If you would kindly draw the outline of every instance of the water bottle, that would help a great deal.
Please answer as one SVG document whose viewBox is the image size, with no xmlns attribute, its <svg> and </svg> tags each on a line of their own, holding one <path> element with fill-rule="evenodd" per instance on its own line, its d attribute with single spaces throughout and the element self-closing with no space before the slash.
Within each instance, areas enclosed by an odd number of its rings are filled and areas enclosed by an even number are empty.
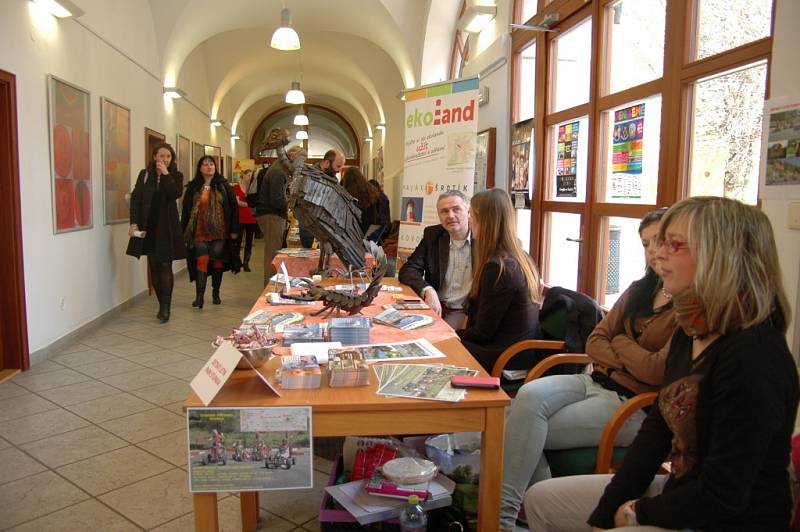
<svg viewBox="0 0 800 532">
<path fill-rule="evenodd" d="M 410 495 L 407 500 L 408 503 L 400 515 L 401 532 L 425 532 L 427 523 L 427 517 L 424 510 L 420 504 L 419 496 L 415 495 Z"/>
</svg>

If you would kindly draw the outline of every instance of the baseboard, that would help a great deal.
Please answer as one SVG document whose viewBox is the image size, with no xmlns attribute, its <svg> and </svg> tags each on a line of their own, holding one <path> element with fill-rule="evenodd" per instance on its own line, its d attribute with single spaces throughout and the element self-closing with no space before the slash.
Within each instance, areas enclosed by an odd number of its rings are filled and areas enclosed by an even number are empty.
<svg viewBox="0 0 800 532">
<path fill-rule="evenodd" d="M 120 313 L 138 303 L 145 300 L 149 297 L 148 290 L 146 289 L 116 306 L 94 319 L 65 335 L 48 345 L 29 354 L 30 365 L 33 366 L 39 363 L 47 360 L 51 357 L 61 353 L 64 349 L 70 346 L 77 341 L 80 337 L 85 335 L 100 327 L 114 318 L 118 317 Z M 174 273 L 176 279 L 188 275 L 188 271 L 185 267 Z"/>
<path fill-rule="evenodd" d="M 4 382 L 9 380 L 22 370 L 16 369 L 6 369 L 4 370 L 0 370 L 0 385 Z"/>
</svg>

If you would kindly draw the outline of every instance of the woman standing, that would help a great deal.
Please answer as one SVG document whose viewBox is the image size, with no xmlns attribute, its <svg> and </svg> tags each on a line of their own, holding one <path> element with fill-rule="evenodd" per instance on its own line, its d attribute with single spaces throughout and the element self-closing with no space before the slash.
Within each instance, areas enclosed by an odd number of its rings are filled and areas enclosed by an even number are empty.
<svg viewBox="0 0 800 532">
<path fill-rule="evenodd" d="M 365 236 L 370 226 L 378 224 L 378 202 L 380 191 L 376 189 L 366 180 L 358 167 L 350 166 L 343 169 L 341 184 L 347 191 L 351 195 L 356 198 L 358 202 L 358 206 L 361 210 L 361 216 L 360 227 Z"/>
<path fill-rule="evenodd" d="M 129 234 L 130 238 L 126 253 L 137 258 L 146 254 L 152 284 L 159 302 L 159 310 L 156 316 L 161 322 L 166 322 L 170 319 L 171 301 L 174 279 L 172 268 L 172 261 L 187 257 L 181 234 L 176 203 L 182 192 L 184 176 L 177 169 L 174 150 L 169 144 L 163 143 L 155 146 L 152 152 L 152 161 L 147 168 L 140 171 L 130 198 L 130 221 Z"/>
<path fill-rule="evenodd" d="M 659 233 L 658 265 L 665 289 L 672 294 L 679 326 L 672 338 L 666 364 L 664 386 L 616 474 L 558 478 L 534 485 L 524 498 L 531 530 L 555 530 L 595 529 L 647 525 L 649 530 L 670 529 L 767 531 L 788 529 L 792 506 L 788 469 L 791 436 L 794 429 L 799 394 L 797 368 L 785 340 L 790 311 L 781 281 L 777 252 L 770 222 L 761 210 L 730 199 L 715 197 L 693 197 L 677 203 L 664 215 Z M 666 459 L 671 463 L 670 475 L 655 475 Z"/>
<path fill-rule="evenodd" d="M 212 277 L 212 295 L 214 304 L 221 304 L 220 289 L 223 271 L 231 270 L 238 274 L 240 262 L 234 243 L 239 235 L 238 206 L 234 192 L 222 175 L 217 172 L 214 157 L 204 156 L 198 162 L 194 179 L 188 184 L 183 203 L 182 215 L 183 235 L 189 254 L 187 261 L 191 281 L 196 282 L 196 298 L 191 306 L 203 309 L 204 297 L 209 271 Z"/>
<path fill-rule="evenodd" d="M 646 269 L 645 276 L 631 285 L 589 336 L 585 349 L 593 363 L 592 375 L 558 375 L 539 378 L 524 385 L 514 400 L 507 420 L 504 447 L 504 469 L 501 502 L 501 530 L 513 530 L 523 497 L 529 485 L 550 478 L 550 469 L 544 453 L 544 449 L 569 449 L 597 446 L 607 421 L 625 400 L 639 393 L 657 390 L 662 382 L 669 341 L 676 327 L 675 315 L 670 294 L 664 290 L 656 270 L 656 244 L 660 220 L 666 209 L 649 212 L 640 222 L 639 233 L 644 250 Z M 630 445 L 645 416 L 641 412 L 632 416 L 621 429 L 615 444 L 620 447 Z"/>
<path fill-rule="evenodd" d="M 244 239 L 244 256 L 242 268 L 245 272 L 250 272 L 249 262 L 252 252 L 253 241 L 257 224 L 251 210 L 246 201 L 247 196 L 256 193 L 256 180 L 252 178 L 253 170 L 245 170 L 242 172 L 241 183 L 234 184 L 232 188 L 237 198 L 239 218 L 241 233 L 234 249 L 240 249 L 242 239 Z"/>
<path fill-rule="evenodd" d="M 501 353 L 508 347 L 518 341 L 537 337 L 539 327 L 538 320 L 539 306 L 542 290 L 539 274 L 527 253 L 522 249 L 516 234 L 515 213 L 508 193 L 500 189 L 491 189 L 474 195 L 470 201 L 472 238 L 478 243 L 474 263 L 472 285 L 468 302 L 466 329 L 456 331 L 467 350 L 489 371 Z M 515 358 L 510 367 L 515 370 L 520 363 L 526 367 L 531 367 L 533 361 L 521 354 Z"/>
</svg>

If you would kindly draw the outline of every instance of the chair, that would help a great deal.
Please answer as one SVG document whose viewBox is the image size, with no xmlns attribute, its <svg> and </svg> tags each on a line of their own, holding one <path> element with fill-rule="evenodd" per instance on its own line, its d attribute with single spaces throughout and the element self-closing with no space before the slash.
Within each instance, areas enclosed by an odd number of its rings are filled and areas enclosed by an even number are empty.
<svg viewBox="0 0 800 532">
<path fill-rule="evenodd" d="M 653 404 L 657 396 L 657 392 L 646 392 L 637 395 L 625 401 L 616 411 L 606 424 L 597 447 L 592 447 L 558 450 L 546 450 L 545 452 L 553 477 L 574 475 L 589 474 L 613 473 L 615 468 L 622 460 L 627 449 L 626 447 L 615 447 L 614 442 L 620 429 L 628 419 L 634 413 Z M 580 354 L 566 353 L 549 356 L 537 364 L 527 375 L 525 383 L 542 376 L 549 370 L 560 364 L 590 364 L 591 360 L 587 354 Z"/>
</svg>

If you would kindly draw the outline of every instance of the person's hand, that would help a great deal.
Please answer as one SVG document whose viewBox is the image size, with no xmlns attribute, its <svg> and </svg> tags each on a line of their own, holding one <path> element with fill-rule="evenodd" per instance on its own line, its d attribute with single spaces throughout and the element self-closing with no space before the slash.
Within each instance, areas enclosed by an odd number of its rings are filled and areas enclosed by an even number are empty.
<svg viewBox="0 0 800 532">
<path fill-rule="evenodd" d="M 131 224 L 129 228 L 129 237 L 133 238 L 134 236 L 134 232 L 139 231 L 138 226 L 137 224 Z"/>
<path fill-rule="evenodd" d="M 232 240 L 236 240 L 238 238 L 238 234 L 236 233 L 230 233 L 230 237 Z"/>
<path fill-rule="evenodd" d="M 424 301 L 438 316 L 442 316 L 442 309 L 440 301 L 437 294 L 436 290 L 432 289 L 425 290 L 424 297 Z"/>
<path fill-rule="evenodd" d="M 615 514 L 614 519 L 615 527 L 620 527 L 635 526 L 639 524 L 636 518 L 635 505 L 636 499 L 630 500 L 620 505 Z"/>
<path fill-rule="evenodd" d="M 166 165 L 161 161 L 157 161 L 156 164 L 156 169 L 158 174 L 163 175 L 168 175 L 168 170 Z"/>
<path fill-rule="evenodd" d="M 240 207 L 248 207 L 248 204 L 245 202 L 239 199 L 237 199 L 237 202 Z"/>
</svg>

